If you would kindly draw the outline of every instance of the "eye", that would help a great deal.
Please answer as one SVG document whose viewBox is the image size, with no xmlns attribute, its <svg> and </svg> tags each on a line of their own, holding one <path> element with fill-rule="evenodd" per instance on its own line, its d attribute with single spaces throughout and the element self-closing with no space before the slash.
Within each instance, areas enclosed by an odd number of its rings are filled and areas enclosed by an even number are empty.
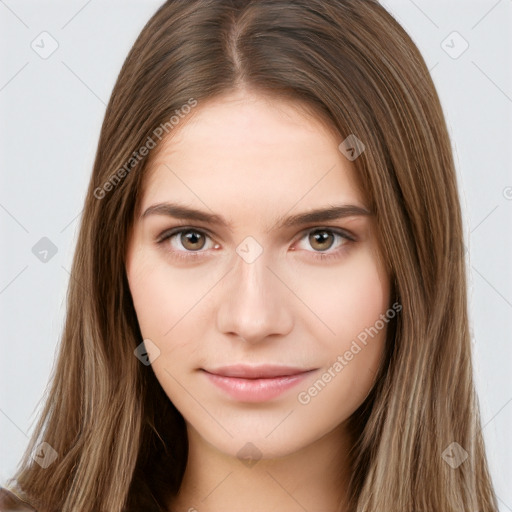
<svg viewBox="0 0 512 512">
<path fill-rule="evenodd" d="M 159 245 L 163 245 L 167 240 L 171 247 L 167 250 L 173 257 L 185 259 L 204 256 L 208 249 L 219 247 L 205 231 L 191 227 L 181 227 L 165 231 L 156 240 Z M 349 243 L 356 241 L 354 237 L 345 231 L 331 228 L 314 228 L 307 231 L 302 234 L 301 241 L 307 238 L 308 245 L 313 248 L 313 252 L 305 248 L 306 252 L 313 253 L 313 257 L 324 260 L 328 258 L 339 257 Z M 207 247 L 208 240 L 210 240 L 210 247 Z M 329 250 L 336 245 L 338 246 L 333 250 Z"/>
<path fill-rule="evenodd" d="M 208 234 L 201 230 L 190 228 L 181 228 L 163 232 L 158 238 L 156 243 L 161 244 L 168 241 L 171 246 L 170 253 L 179 258 L 199 257 L 204 251 L 207 239 L 211 240 Z M 212 247 L 214 247 L 214 248 L 218 247 L 218 243 Z"/>
<path fill-rule="evenodd" d="M 301 241 L 307 238 L 307 244 L 314 249 L 314 257 L 322 259 L 340 256 L 342 252 L 350 242 L 355 242 L 355 238 L 343 230 L 337 230 L 330 228 L 316 228 L 312 230 L 308 230 L 300 240 Z M 329 251 L 332 247 L 338 245 L 334 250 Z"/>
</svg>

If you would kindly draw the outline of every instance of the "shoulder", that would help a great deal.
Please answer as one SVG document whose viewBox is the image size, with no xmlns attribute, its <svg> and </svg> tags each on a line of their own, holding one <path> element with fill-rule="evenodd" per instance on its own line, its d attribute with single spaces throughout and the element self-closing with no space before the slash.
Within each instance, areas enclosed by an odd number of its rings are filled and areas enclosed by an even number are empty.
<svg viewBox="0 0 512 512">
<path fill-rule="evenodd" d="M 0 487 L 0 512 L 35 512 L 35 509 L 25 502 L 15 494 L 11 491 L 5 488 Z"/>
</svg>

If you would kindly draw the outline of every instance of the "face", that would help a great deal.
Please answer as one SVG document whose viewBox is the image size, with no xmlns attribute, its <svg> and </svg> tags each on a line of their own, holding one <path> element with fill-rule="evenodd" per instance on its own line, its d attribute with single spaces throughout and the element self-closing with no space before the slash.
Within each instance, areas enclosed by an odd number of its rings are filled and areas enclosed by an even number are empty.
<svg viewBox="0 0 512 512">
<path fill-rule="evenodd" d="M 164 391 L 184 417 L 190 437 L 199 438 L 226 455 L 242 457 L 245 450 L 256 450 L 262 458 L 282 456 L 302 449 L 343 425 L 370 392 L 383 353 L 386 327 L 389 320 L 389 279 L 380 263 L 374 223 L 356 183 L 353 165 L 338 148 L 343 139 L 292 103 L 245 92 L 235 92 L 198 105 L 162 145 L 147 174 L 141 206 L 134 223 L 126 259 L 126 271 L 137 317 L 151 360 L 151 366 Z"/>
</svg>

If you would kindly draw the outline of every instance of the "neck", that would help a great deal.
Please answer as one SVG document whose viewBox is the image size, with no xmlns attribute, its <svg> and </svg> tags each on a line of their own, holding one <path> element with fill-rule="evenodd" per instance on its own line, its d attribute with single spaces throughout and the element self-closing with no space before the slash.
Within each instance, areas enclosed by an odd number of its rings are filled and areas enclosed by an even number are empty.
<svg viewBox="0 0 512 512">
<path fill-rule="evenodd" d="M 278 510 L 282 512 L 303 512 L 309 510 L 332 512 L 345 512 L 347 484 L 350 473 L 348 459 L 350 443 L 343 430 L 343 425 L 299 451 L 274 459 L 263 459 L 247 462 L 224 454 L 205 441 L 197 432 L 188 425 L 189 447 L 187 466 L 179 493 L 170 503 L 169 512 L 254 512 L 264 510 Z"/>
</svg>

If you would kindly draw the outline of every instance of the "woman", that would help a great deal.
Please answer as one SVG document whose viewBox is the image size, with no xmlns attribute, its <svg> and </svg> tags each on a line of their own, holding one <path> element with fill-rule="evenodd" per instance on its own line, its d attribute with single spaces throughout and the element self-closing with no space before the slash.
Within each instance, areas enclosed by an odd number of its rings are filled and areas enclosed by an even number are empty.
<svg viewBox="0 0 512 512">
<path fill-rule="evenodd" d="M 171 0 L 162 5 L 143 30 L 125 61 L 107 108 L 87 197 L 70 282 L 66 323 L 52 385 L 40 422 L 9 489 L 38 511 L 206 511 L 303 510 L 353 512 L 497 511 L 497 505 L 487 468 L 471 366 L 461 214 L 449 137 L 436 91 L 418 49 L 397 22 L 375 1 Z"/>
</svg>

